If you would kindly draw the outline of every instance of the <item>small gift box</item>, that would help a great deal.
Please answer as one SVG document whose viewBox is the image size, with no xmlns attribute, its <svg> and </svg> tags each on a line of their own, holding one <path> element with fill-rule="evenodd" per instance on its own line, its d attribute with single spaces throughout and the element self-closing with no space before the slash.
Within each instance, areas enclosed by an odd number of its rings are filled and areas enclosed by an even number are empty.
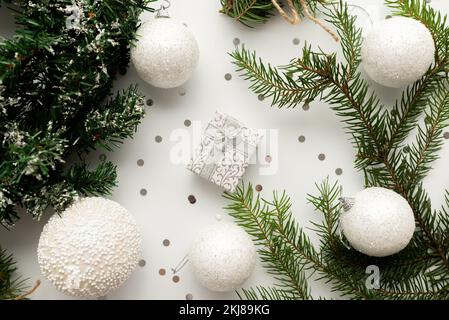
<svg viewBox="0 0 449 320">
<path fill-rule="evenodd" d="M 263 135 L 260 131 L 251 129 L 241 122 L 234 118 L 222 113 L 216 112 L 214 117 L 208 124 L 202 136 L 200 146 L 197 148 L 191 161 L 186 168 L 199 175 L 205 179 L 222 187 L 228 191 L 233 192 L 236 188 L 245 171 L 249 164 L 250 159 L 256 150 L 258 144 Z"/>
</svg>

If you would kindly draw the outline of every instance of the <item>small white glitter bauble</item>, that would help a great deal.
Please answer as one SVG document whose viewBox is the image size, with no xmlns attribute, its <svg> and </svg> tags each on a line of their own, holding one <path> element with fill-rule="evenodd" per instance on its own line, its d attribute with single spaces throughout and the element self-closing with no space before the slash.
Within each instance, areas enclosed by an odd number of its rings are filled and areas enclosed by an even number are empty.
<svg viewBox="0 0 449 320">
<path fill-rule="evenodd" d="M 189 260 L 194 273 L 201 284 L 210 290 L 218 292 L 225 292 L 234 290 L 240 287 L 244 282 L 252 273 L 254 269 L 256 261 L 256 249 L 249 235 L 241 228 L 233 224 L 225 222 L 219 222 L 208 227 L 202 230 L 194 241 L 189 256 Z"/>
<path fill-rule="evenodd" d="M 192 32 L 182 23 L 172 18 L 159 17 L 142 24 L 138 31 L 138 41 L 131 51 L 132 61 L 140 77 L 150 85 L 161 88 L 174 88 L 180 86 L 190 79 L 198 63 L 199 57 L 199 49 L 198 44 Z"/>
<path fill-rule="evenodd" d="M 57 289 L 68 295 L 90 298 L 104 296 L 120 286 L 130 275 L 137 265 L 141 252 L 141 236 L 134 218 L 128 211 L 119 204 L 113 201 L 98 197 L 79 199 L 62 213 L 53 215 L 45 226 L 41 234 L 38 246 L 38 261 L 43 274 Z"/>
<path fill-rule="evenodd" d="M 375 25 L 364 40 L 362 48 L 362 56 L 363 66 L 367 74 L 376 82 L 384 86 L 395 88 L 400 88 L 413 83 L 421 78 L 426 72 L 434 61 L 435 49 L 435 45 L 431 33 L 425 25 L 415 19 L 403 17 L 394 17 L 385 20 Z"/>
<path fill-rule="evenodd" d="M 397 253 L 406 247 L 412 238 L 415 228 L 415 223 L 413 211 L 407 201 L 397 193 L 391 190 L 383 188 L 373 187 L 358 192 L 352 202 L 349 210 L 342 215 L 341 222 L 342 231 L 349 242 L 355 249 L 367 255 L 377 257 L 383 257 Z"/>
</svg>

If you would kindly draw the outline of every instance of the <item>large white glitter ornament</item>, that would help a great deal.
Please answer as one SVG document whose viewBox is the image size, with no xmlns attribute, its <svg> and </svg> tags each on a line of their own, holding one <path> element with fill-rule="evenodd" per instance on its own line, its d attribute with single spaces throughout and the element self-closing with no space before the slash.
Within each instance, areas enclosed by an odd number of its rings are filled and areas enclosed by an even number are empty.
<svg viewBox="0 0 449 320">
<path fill-rule="evenodd" d="M 412 238 L 415 228 L 415 223 L 413 211 L 407 201 L 400 195 L 392 190 L 376 187 L 372 187 L 361 191 L 356 194 L 355 198 L 347 198 L 343 199 L 345 211 L 341 218 L 341 228 L 344 235 L 351 245 L 357 250 L 369 256 L 380 257 L 388 256 L 397 253 L 406 247 Z"/>
<path fill-rule="evenodd" d="M 421 78 L 426 72 L 434 61 L 435 50 L 435 46 L 432 35 L 426 26 L 420 22 L 414 19 L 405 17 L 395 17 L 385 20 L 375 25 L 364 40 L 362 48 L 362 60 L 363 66 L 367 74 L 376 82 L 384 86 L 395 88 L 400 88 L 413 83 Z"/>
<path fill-rule="evenodd" d="M 174 88 L 180 86 L 190 79 L 198 63 L 199 57 L 199 49 L 198 44 L 192 32 L 182 23 L 172 18 L 164 17 L 157 17 L 147 22 L 142 24 L 138 31 L 138 41 L 131 51 L 131 55 L 132 61 L 140 77 L 150 85 L 161 88 Z"/>
<path fill-rule="evenodd" d="M 113 201 L 98 197 L 79 199 L 62 213 L 53 215 L 45 226 L 40 237 L 38 248 L 38 260 L 42 273 L 59 290 L 69 295 L 90 298 L 104 296 L 120 286 L 130 275 L 137 265 L 141 252 L 141 236 L 134 218 L 128 211 L 119 204 Z"/>
<path fill-rule="evenodd" d="M 254 269 L 256 261 L 256 249 L 249 235 L 241 228 L 233 224 L 224 222 L 219 222 L 202 230 L 194 241 L 189 256 L 189 260 L 194 273 L 201 284 L 210 290 L 218 292 L 225 292 L 234 290 L 240 287 L 244 282 L 252 273 Z"/>
</svg>

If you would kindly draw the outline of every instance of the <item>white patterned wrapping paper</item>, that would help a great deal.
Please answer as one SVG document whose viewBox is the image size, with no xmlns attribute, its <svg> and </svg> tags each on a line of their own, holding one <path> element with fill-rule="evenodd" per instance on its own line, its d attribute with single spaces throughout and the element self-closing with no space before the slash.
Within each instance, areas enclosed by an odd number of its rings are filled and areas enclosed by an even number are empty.
<svg viewBox="0 0 449 320">
<path fill-rule="evenodd" d="M 186 168 L 207 180 L 222 187 L 228 191 L 233 192 L 244 174 L 251 158 L 255 151 L 259 142 L 263 136 L 261 131 L 248 128 L 245 124 L 230 116 L 220 112 L 216 112 L 213 119 L 209 122 L 202 136 L 200 144 Z"/>
</svg>

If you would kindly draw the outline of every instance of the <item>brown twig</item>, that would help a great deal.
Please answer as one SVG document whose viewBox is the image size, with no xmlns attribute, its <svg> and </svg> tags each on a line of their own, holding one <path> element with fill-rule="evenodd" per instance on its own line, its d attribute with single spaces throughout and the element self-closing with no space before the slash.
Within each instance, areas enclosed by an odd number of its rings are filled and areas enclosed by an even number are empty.
<svg viewBox="0 0 449 320">
<path fill-rule="evenodd" d="M 226 6 L 224 7 L 224 11 L 227 15 L 231 9 L 232 9 L 234 4 L 234 0 L 227 0 L 226 2 Z"/>
<path fill-rule="evenodd" d="M 244 10 L 237 16 L 234 18 L 238 21 L 240 21 L 241 17 L 243 17 L 255 4 L 256 6 L 257 0 L 253 0 L 249 5 L 249 6 L 244 9 L 246 10 Z"/>
<path fill-rule="evenodd" d="M 40 286 L 41 282 L 40 280 L 37 280 L 35 285 L 34 285 L 32 289 L 25 293 L 15 298 L 14 300 L 22 300 L 26 298 L 30 295 L 34 293 L 37 289 Z"/>
</svg>

